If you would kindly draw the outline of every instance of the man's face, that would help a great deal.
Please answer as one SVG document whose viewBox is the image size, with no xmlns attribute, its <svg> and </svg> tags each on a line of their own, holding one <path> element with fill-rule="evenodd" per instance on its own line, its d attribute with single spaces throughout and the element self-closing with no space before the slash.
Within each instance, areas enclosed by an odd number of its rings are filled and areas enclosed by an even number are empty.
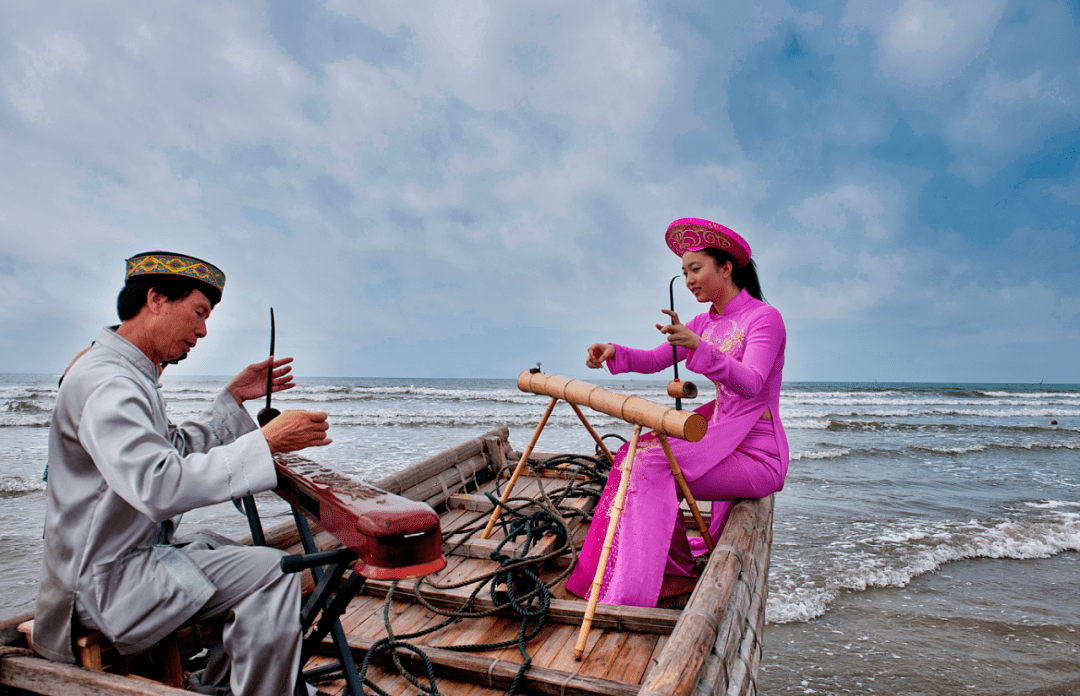
<svg viewBox="0 0 1080 696">
<path fill-rule="evenodd" d="M 152 293 L 149 301 L 155 305 L 154 343 L 157 354 L 156 362 L 164 362 L 175 360 L 188 353 L 196 344 L 199 338 L 206 336 L 206 321 L 212 310 L 211 303 L 201 291 L 196 289 L 185 297 L 170 303 L 162 296 Z"/>
</svg>

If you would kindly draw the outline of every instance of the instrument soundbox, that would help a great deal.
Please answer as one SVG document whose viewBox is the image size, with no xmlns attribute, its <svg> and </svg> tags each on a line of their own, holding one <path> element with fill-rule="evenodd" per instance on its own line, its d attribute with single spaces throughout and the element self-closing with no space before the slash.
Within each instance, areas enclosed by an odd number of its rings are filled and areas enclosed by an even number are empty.
<svg viewBox="0 0 1080 696">
<path fill-rule="evenodd" d="M 413 501 L 352 479 L 310 460 L 294 454 L 279 454 L 274 457 L 278 480 L 277 494 L 356 554 L 355 572 L 367 578 L 382 580 L 398 580 L 417 577 L 440 571 L 448 564 L 442 554 L 441 530 L 438 515 L 425 503 Z"/>
</svg>

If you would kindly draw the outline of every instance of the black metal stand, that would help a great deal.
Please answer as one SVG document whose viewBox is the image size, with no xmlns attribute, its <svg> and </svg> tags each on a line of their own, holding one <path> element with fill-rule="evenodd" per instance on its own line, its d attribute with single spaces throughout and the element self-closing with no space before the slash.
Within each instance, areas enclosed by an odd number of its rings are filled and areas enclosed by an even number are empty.
<svg viewBox="0 0 1080 696">
<path fill-rule="evenodd" d="M 284 573 L 295 573 L 310 569 L 316 583 L 315 589 L 301 609 L 301 630 L 303 636 L 300 664 L 302 669 L 328 633 L 332 636 L 338 662 L 301 673 L 296 685 L 295 696 L 308 696 L 306 684 L 338 672 L 343 673 L 347 686 L 347 692 L 353 696 L 362 696 L 361 681 L 346 635 L 340 622 L 340 616 L 363 587 L 366 578 L 353 570 L 342 586 L 341 581 L 358 557 L 348 548 L 319 552 L 306 518 L 298 509 L 292 508 L 293 515 L 305 553 L 283 557 L 280 565 Z M 265 546 L 266 542 L 260 519 L 252 496 L 246 496 L 234 504 L 246 514 L 253 541 L 257 545 Z"/>
<path fill-rule="evenodd" d="M 294 508 L 293 513 L 305 553 L 283 558 L 281 562 L 283 572 L 290 573 L 310 569 L 316 582 L 315 589 L 301 610 L 301 625 L 303 637 L 300 662 L 301 670 L 327 634 L 331 634 L 338 662 L 301 673 L 301 678 L 297 680 L 296 696 L 307 696 L 305 684 L 340 671 L 347 684 L 347 693 L 356 696 L 363 694 L 360 677 L 340 619 L 349 604 L 362 588 L 366 579 L 353 569 L 342 586 L 341 581 L 358 557 L 348 548 L 318 553 L 310 528 L 304 515 Z"/>
</svg>

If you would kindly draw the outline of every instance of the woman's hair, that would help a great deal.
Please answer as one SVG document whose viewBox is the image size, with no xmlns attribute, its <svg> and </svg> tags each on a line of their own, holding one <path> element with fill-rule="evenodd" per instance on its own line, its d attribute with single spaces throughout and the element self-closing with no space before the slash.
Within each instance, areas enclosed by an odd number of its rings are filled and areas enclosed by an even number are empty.
<svg viewBox="0 0 1080 696">
<path fill-rule="evenodd" d="M 751 258 L 748 263 L 740 268 L 734 257 L 729 253 L 713 247 L 705 247 L 702 251 L 715 260 L 718 267 L 722 267 L 727 261 L 732 264 L 732 279 L 740 289 L 745 289 L 749 295 L 760 301 L 765 301 L 762 294 L 754 260 Z"/>
<path fill-rule="evenodd" d="M 117 309 L 120 320 L 125 321 L 135 317 L 146 303 L 149 289 L 165 296 L 170 303 L 185 298 L 197 289 L 203 292 L 213 307 L 220 301 L 221 293 L 211 285 L 196 279 L 180 276 L 160 274 L 149 274 L 130 277 L 120 292 L 117 301 Z"/>
</svg>

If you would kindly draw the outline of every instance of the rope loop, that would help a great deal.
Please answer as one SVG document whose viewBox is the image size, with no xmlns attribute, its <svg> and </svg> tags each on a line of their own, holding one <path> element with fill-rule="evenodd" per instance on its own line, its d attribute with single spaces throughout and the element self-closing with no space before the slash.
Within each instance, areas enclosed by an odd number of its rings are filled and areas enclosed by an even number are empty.
<svg viewBox="0 0 1080 696">
<path fill-rule="evenodd" d="M 370 662 L 379 654 L 389 654 L 400 674 L 425 695 L 441 696 L 436 683 L 433 664 L 421 648 L 407 642 L 435 632 L 463 618 L 479 618 L 501 613 L 519 617 L 521 622 L 517 637 L 500 642 L 443 646 L 444 650 L 484 652 L 503 649 L 516 645 L 523 660 L 510 686 L 508 696 L 522 693 L 525 675 L 532 662 L 525 645 L 540 633 L 546 622 L 552 599 L 550 588 L 568 576 L 576 560 L 577 550 L 571 542 L 569 522 L 577 518 L 591 519 L 591 513 L 582 512 L 580 504 L 566 502 L 587 498 L 599 499 L 612 465 L 601 456 L 563 455 L 540 461 L 531 459 L 529 463 L 538 474 L 539 498 L 512 498 L 503 502 L 489 492 L 484 493 L 492 505 L 500 510 L 498 522 L 504 538 L 488 556 L 499 566 L 495 570 L 452 583 L 437 583 L 429 576 L 416 579 L 413 597 L 427 610 L 446 618 L 437 624 L 413 633 L 395 635 L 390 620 L 392 601 L 397 583 L 392 584 L 383 603 L 383 619 L 387 637 L 374 644 L 358 669 L 363 685 L 381 696 L 389 696 L 366 678 Z M 424 583 L 435 589 L 445 590 L 472 585 L 468 598 L 457 608 L 451 610 L 434 606 L 424 594 Z M 444 534 L 444 539 L 460 538 L 446 553 L 451 553 L 485 525 L 488 514 L 482 513 Z M 554 579 L 546 581 L 540 576 L 540 569 L 548 560 L 567 552 L 571 553 L 571 564 Z M 423 665 L 420 678 L 411 673 L 402 662 L 403 653 L 410 654 Z M 552 472 L 564 484 L 549 493 L 544 486 L 545 472 Z M 477 610 L 476 599 L 485 588 L 493 606 L 489 609 Z M 529 556 L 543 540 L 554 537 L 549 550 Z M 498 659 L 489 666 L 488 681 L 492 685 L 492 674 Z"/>
</svg>

